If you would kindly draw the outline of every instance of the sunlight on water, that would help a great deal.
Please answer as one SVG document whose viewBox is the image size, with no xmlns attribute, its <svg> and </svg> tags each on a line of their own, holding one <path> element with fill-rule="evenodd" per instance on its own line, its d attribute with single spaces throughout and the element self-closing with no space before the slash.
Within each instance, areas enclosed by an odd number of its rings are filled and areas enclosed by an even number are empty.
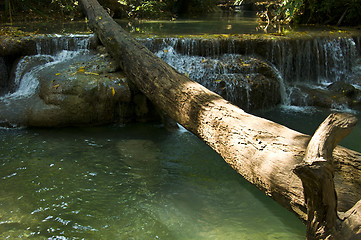
<svg viewBox="0 0 361 240">
<path fill-rule="evenodd" d="M 114 127 L 46 130 L 36 129 L 0 130 L 0 179 L 1 183 L 0 196 L 0 239 L 205 239 L 304 239 L 305 227 L 298 219 L 241 178 L 213 151 L 189 132 L 182 130 L 171 134 L 159 126 L 141 125 L 133 125 L 125 127 Z"/>
</svg>

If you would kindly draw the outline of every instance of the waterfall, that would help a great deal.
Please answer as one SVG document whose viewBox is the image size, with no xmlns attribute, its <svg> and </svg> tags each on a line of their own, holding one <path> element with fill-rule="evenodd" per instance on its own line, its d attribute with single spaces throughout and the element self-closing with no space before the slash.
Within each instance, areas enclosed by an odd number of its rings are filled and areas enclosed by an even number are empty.
<svg viewBox="0 0 361 240">
<path fill-rule="evenodd" d="M 287 105 L 291 104 L 290 96 L 298 89 L 297 85 L 301 84 L 314 85 L 318 87 L 322 87 L 334 82 L 339 81 L 349 82 L 353 77 L 361 71 L 359 60 L 361 53 L 360 41 L 361 37 L 312 37 L 306 36 L 293 39 L 284 37 L 280 38 L 256 38 L 252 37 L 246 38 L 212 39 L 192 38 L 168 38 L 138 39 L 152 51 L 183 74 L 187 75 L 192 79 L 217 92 L 215 83 L 221 74 L 224 78 L 231 77 L 232 72 L 227 72 L 226 68 L 222 68 L 219 62 L 229 61 L 233 58 L 241 56 L 249 56 L 262 59 L 272 67 L 279 78 L 280 84 L 279 92 L 282 97 L 282 103 Z M 228 88 L 228 93 L 235 92 L 230 89 L 236 86 L 229 83 L 224 87 Z M 245 94 L 249 95 L 251 89 L 246 85 L 247 93 Z M 230 101 L 237 96 L 228 96 Z"/>
<path fill-rule="evenodd" d="M 344 80 L 353 70 L 360 51 L 360 38 L 342 37 L 334 38 L 318 37 L 312 38 L 288 39 L 283 38 L 270 40 L 268 39 L 203 39 L 179 38 L 153 39 L 139 40 L 148 47 L 151 51 L 156 52 L 170 46 L 178 53 L 182 55 L 210 57 L 216 57 L 227 54 L 255 55 L 275 65 L 286 82 L 309 82 L 320 83 L 324 81 L 334 82 L 335 81 Z"/>
<path fill-rule="evenodd" d="M 43 55 L 53 55 L 61 51 L 67 50 L 68 51 L 75 51 L 84 50 L 89 48 L 91 44 L 91 40 L 95 35 L 79 35 L 73 34 L 65 35 L 51 34 L 47 34 L 49 35 L 42 36 L 36 39 L 37 53 Z"/>
<path fill-rule="evenodd" d="M 273 41 L 267 48 L 266 59 L 274 64 L 280 71 L 282 76 L 287 83 L 329 83 L 342 80 L 347 81 L 354 68 L 358 56 L 357 52 L 356 45 L 352 38 L 338 38 L 334 39 L 324 38 L 315 38 L 302 40 L 298 39 L 293 41 L 285 41 L 279 40 Z"/>
</svg>

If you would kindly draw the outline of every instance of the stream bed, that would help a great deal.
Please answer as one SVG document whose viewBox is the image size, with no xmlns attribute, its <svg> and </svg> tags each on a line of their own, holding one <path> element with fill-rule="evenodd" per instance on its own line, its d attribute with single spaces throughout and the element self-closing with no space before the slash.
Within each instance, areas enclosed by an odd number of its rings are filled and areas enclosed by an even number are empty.
<svg viewBox="0 0 361 240">
<path fill-rule="evenodd" d="M 293 214 L 287 211 L 243 179 L 224 162 L 222 158 L 192 134 L 183 129 L 173 132 L 167 132 L 161 125 L 139 124 L 132 124 L 124 126 L 114 126 L 90 128 L 44 129 L 0 129 L 0 179 L 1 183 L 0 198 L 0 239 L 251 239 L 305 239 L 305 226 Z"/>
</svg>

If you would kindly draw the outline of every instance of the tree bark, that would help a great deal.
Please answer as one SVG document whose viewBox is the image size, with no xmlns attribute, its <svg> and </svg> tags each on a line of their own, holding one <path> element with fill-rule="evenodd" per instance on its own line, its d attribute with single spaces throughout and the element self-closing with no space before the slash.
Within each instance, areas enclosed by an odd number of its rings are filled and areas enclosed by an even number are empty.
<svg viewBox="0 0 361 240">
<path fill-rule="evenodd" d="M 301 178 L 304 189 L 305 202 L 307 207 L 307 239 L 333 239 L 337 234 L 337 229 L 340 222 L 337 213 L 337 198 L 333 178 L 334 174 L 332 154 L 333 150 L 344 137 L 349 134 L 358 121 L 353 115 L 348 114 L 334 113 L 329 116 L 319 127 L 311 139 L 306 150 L 305 156 L 302 163 L 297 166 L 293 171 Z"/>
<path fill-rule="evenodd" d="M 157 57 L 123 30 L 105 11 L 96 0 L 81 0 L 81 5 L 88 18 L 90 28 L 95 32 L 108 51 L 118 62 L 133 83 L 160 109 L 191 132 L 195 134 L 221 155 L 226 162 L 247 180 L 288 209 L 294 212 L 303 220 L 307 221 L 307 213 L 302 183 L 292 170 L 303 160 L 310 137 L 273 122 L 248 114 L 216 94 L 178 72 Z M 346 210 L 355 204 L 361 197 L 360 189 L 361 183 L 361 154 L 341 147 L 336 147 L 334 152 L 335 168 L 335 180 L 336 190 L 339 197 L 339 210 Z"/>
</svg>

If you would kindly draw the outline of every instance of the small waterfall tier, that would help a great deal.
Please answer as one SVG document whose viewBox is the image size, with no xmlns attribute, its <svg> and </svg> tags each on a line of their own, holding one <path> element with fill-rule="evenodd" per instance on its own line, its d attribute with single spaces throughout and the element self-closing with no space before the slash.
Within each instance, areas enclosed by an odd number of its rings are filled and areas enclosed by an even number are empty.
<svg viewBox="0 0 361 240">
<path fill-rule="evenodd" d="M 348 107 L 361 102 L 361 78 L 361 65 L 360 61 L 361 51 L 361 36 L 315 36 L 303 35 L 291 37 L 276 36 L 242 35 L 241 37 L 195 38 L 155 38 L 139 40 L 151 50 L 179 71 L 187 75 L 192 79 L 215 91 L 246 110 L 250 110 L 267 107 L 279 103 L 286 105 L 298 105 L 305 106 L 312 105 L 324 107 Z M 355 88 L 350 95 L 344 96 L 343 88 Z M 262 74 L 266 65 L 268 67 L 266 77 Z M 250 58 L 257 62 L 250 67 Z M 337 83 L 340 88 L 330 87 L 333 83 Z M 263 76 L 256 79 L 257 74 Z M 259 68 L 261 61 L 263 66 Z M 340 82 L 344 83 L 341 87 Z"/>
</svg>

